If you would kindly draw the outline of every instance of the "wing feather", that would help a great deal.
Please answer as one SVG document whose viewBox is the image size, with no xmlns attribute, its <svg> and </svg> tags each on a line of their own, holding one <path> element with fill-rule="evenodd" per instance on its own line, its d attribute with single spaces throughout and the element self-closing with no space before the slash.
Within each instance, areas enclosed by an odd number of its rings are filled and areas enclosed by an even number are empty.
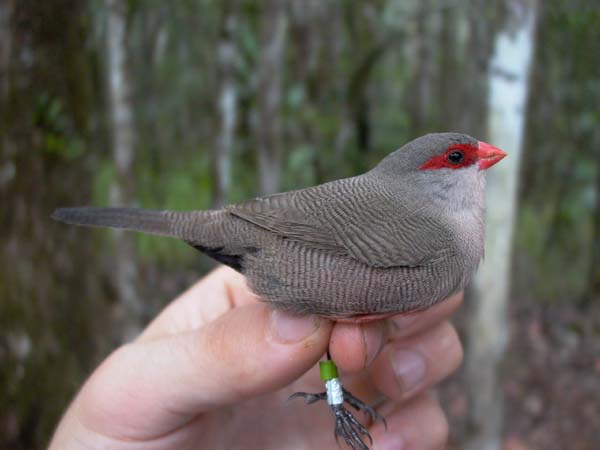
<svg viewBox="0 0 600 450">
<path fill-rule="evenodd" d="M 304 189 L 254 199 L 226 207 L 227 212 L 288 239 L 338 255 L 347 255 L 373 267 L 417 266 L 448 256 L 452 253 L 452 243 L 447 226 L 437 217 L 428 217 L 422 208 L 416 207 L 409 210 L 403 202 L 398 201 L 382 187 L 355 177 Z"/>
</svg>

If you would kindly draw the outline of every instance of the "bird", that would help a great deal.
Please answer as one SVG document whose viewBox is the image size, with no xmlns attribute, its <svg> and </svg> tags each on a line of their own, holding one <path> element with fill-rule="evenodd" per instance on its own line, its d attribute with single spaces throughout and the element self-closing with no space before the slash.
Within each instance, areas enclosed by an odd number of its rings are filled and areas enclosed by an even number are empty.
<svg viewBox="0 0 600 450">
<path fill-rule="evenodd" d="M 446 132 L 428 134 L 413 140 L 388 155 L 370 170 L 362 174 L 302 189 L 255 198 L 215 210 L 179 211 L 159 211 L 134 208 L 96 207 L 57 208 L 53 214 L 53 219 L 76 225 L 119 228 L 181 239 L 196 249 L 244 274 L 252 291 L 274 308 L 301 315 L 312 314 L 339 321 L 370 321 L 395 314 L 425 310 L 461 290 L 468 284 L 484 255 L 485 221 L 485 183 L 487 170 L 507 155 L 500 149 L 462 133 Z M 365 428 L 341 405 L 344 401 L 378 419 L 382 418 L 377 412 L 342 388 L 333 363 L 329 357 L 321 369 L 323 380 L 331 385 L 321 394 L 296 393 L 310 404 L 327 398 L 335 417 L 335 435 L 342 437 L 351 448 L 369 449 L 359 435 L 370 437 Z M 339 394 L 332 401 L 331 392 Z"/>
</svg>

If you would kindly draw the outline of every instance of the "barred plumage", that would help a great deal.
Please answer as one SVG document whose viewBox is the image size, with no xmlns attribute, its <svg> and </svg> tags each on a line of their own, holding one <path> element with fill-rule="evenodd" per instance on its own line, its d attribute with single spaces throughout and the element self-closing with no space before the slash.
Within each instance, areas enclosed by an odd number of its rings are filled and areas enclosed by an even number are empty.
<svg viewBox="0 0 600 450">
<path fill-rule="evenodd" d="M 424 136 L 411 142 L 388 156 L 376 167 L 365 174 L 304 189 L 255 199 L 213 211 L 150 211 L 128 208 L 60 208 L 52 215 L 55 219 L 72 224 L 121 228 L 180 238 L 196 248 L 244 273 L 252 289 L 275 307 L 299 313 L 336 317 L 403 312 L 427 308 L 465 286 L 483 255 L 484 226 L 483 221 L 485 173 L 475 162 L 463 167 L 429 170 L 440 156 L 456 145 L 477 147 L 478 141 L 468 136 L 455 133 L 442 133 Z"/>
</svg>

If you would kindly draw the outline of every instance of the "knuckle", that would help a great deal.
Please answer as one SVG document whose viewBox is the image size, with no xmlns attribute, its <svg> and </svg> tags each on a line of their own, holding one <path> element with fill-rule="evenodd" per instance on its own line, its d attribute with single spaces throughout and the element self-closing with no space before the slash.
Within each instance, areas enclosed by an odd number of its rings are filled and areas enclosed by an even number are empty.
<svg viewBox="0 0 600 450">
<path fill-rule="evenodd" d="M 446 416 L 439 402 L 430 390 L 412 403 L 410 418 L 406 423 L 405 437 L 407 438 L 408 448 L 415 448 L 433 450 L 444 450 L 449 437 L 449 424 Z M 426 424 L 426 428 L 423 428 L 423 424 Z M 422 432 L 426 429 L 426 433 Z"/>
<path fill-rule="evenodd" d="M 438 401 L 432 399 L 431 404 L 431 417 L 430 428 L 431 448 L 437 450 L 442 450 L 445 448 L 449 435 L 449 423 L 447 417 Z"/>
<path fill-rule="evenodd" d="M 441 336 L 438 340 L 440 354 L 444 356 L 444 363 L 443 377 L 447 376 L 452 373 L 461 365 L 464 358 L 464 350 L 457 331 L 455 327 L 450 322 L 446 321 L 441 326 L 440 332 Z"/>
<path fill-rule="evenodd" d="M 203 370 L 214 370 L 218 371 L 222 380 L 232 387 L 238 386 L 242 386 L 250 380 L 255 380 L 259 369 L 252 358 L 248 358 L 249 350 L 247 347 L 252 339 L 240 339 L 240 336 L 233 331 L 230 324 L 226 321 L 215 321 L 208 325 L 201 333 L 201 341 L 196 353 L 202 353 Z"/>
<path fill-rule="evenodd" d="M 437 429 L 433 436 L 434 438 L 434 449 L 439 450 L 444 450 L 446 447 L 449 435 L 449 424 L 446 416 L 442 412 L 440 419 Z"/>
</svg>

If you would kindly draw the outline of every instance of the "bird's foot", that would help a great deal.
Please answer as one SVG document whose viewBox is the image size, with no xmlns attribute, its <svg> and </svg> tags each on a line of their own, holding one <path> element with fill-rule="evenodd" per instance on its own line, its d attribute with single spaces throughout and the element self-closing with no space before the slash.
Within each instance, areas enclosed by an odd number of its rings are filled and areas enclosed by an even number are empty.
<svg viewBox="0 0 600 450">
<path fill-rule="evenodd" d="M 387 431 L 387 423 L 384 417 L 380 414 L 373 408 L 369 405 L 356 397 L 345 389 L 343 389 L 344 401 L 348 403 L 358 411 L 362 411 L 366 413 L 374 421 L 379 420 L 383 422 L 385 428 Z"/>
<path fill-rule="evenodd" d="M 335 420 L 335 424 L 334 435 L 337 442 L 340 436 L 352 450 L 368 450 L 367 446 L 363 440 L 363 436 L 367 438 L 372 445 L 372 439 L 368 431 L 353 415 L 353 414 L 341 404 L 330 404 Z M 384 417 L 367 404 L 356 397 L 346 390 L 342 388 L 343 400 L 358 411 L 363 411 L 374 421 L 381 420 L 387 430 L 387 424 Z M 327 392 L 314 394 L 301 392 L 298 392 L 289 397 L 290 399 L 302 397 L 308 405 L 321 400 L 328 399 Z"/>
<path fill-rule="evenodd" d="M 353 414 L 342 405 L 331 405 L 335 420 L 335 426 L 334 435 L 337 443 L 339 435 L 343 438 L 347 445 L 352 449 L 368 450 L 367 446 L 360 435 L 365 436 L 369 439 L 370 444 L 372 444 L 372 437 L 368 431 L 353 415 Z"/>
</svg>

